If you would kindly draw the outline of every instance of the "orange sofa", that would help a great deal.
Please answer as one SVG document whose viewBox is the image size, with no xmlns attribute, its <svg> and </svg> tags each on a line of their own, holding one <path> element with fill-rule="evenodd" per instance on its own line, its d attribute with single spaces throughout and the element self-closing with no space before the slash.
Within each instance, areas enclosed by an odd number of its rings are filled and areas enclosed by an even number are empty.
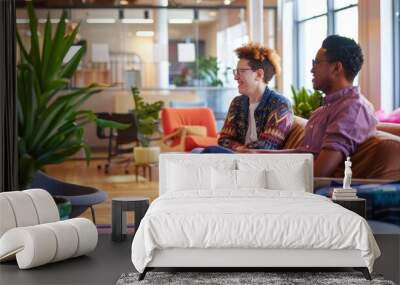
<svg viewBox="0 0 400 285">
<path fill-rule="evenodd" d="M 212 110 L 208 108 L 164 108 L 161 112 L 161 121 L 164 133 L 160 146 L 162 151 L 190 151 L 197 147 L 205 147 L 217 144 L 217 134 L 216 121 Z"/>
</svg>

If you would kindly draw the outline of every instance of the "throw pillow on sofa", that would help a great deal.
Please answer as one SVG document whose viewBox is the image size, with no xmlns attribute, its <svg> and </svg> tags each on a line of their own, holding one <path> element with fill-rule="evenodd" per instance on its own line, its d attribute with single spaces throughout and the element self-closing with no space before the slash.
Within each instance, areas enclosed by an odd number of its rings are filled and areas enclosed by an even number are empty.
<svg viewBox="0 0 400 285">
<path fill-rule="evenodd" d="M 207 135 L 207 128 L 205 126 L 195 125 L 186 125 L 183 127 L 187 130 L 187 134 L 190 135 L 198 136 L 202 137 L 206 137 Z"/>
</svg>

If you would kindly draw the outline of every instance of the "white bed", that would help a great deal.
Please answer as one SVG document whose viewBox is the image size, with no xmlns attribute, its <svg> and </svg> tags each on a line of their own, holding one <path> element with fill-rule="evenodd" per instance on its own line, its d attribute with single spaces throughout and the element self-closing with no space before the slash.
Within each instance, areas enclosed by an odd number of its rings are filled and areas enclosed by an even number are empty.
<svg viewBox="0 0 400 285">
<path fill-rule="evenodd" d="M 363 273 L 368 278 L 373 266 L 374 261 L 380 253 L 367 222 L 361 217 L 321 196 L 312 194 L 312 156 L 307 154 L 265 154 L 261 155 L 229 154 L 161 154 L 160 159 L 160 197 L 153 202 L 137 230 L 132 246 L 132 262 L 143 278 L 147 270 L 157 267 L 351 267 L 364 269 Z"/>
</svg>

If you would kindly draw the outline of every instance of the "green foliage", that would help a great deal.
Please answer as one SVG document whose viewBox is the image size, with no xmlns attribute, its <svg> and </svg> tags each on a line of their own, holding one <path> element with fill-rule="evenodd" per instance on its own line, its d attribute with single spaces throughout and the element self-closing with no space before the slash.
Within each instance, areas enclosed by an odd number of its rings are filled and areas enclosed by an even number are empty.
<svg viewBox="0 0 400 285">
<path fill-rule="evenodd" d="M 181 75 L 176 75 L 173 80 L 174 85 L 177 86 L 186 86 L 187 84 L 187 78 L 186 78 L 187 76 L 180 74 Z"/>
<path fill-rule="evenodd" d="M 197 58 L 195 62 L 190 64 L 188 67 L 192 69 L 194 73 L 193 72 L 194 77 L 203 80 L 205 80 L 208 86 L 223 86 L 222 80 L 218 79 L 218 73 L 219 69 L 216 57 L 206 57 L 202 56 L 202 57 Z"/>
<path fill-rule="evenodd" d="M 151 137 L 155 131 L 159 118 L 160 111 L 164 105 L 164 101 L 157 101 L 153 103 L 146 103 L 140 95 L 140 90 L 136 87 L 132 87 L 131 89 L 134 101 L 135 106 L 134 113 L 137 119 L 138 127 L 139 138 L 141 145 L 146 147 L 149 146 Z"/>
<path fill-rule="evenodd" d="M 80 110 L 80 106 L 93 95 L 104 89 L 104 85 L 95 84 L 71 91 L 61 90 L 66 88 L 84 54 L 84 48 L 79 49 L 76 53 L 67 63 L 63 63 L 64 58 L 74 41 L 78 31 L 79 25 L 70 33 L 66 32 L 66 13 L 64 12 L 56 29 L 53 33 L 49 14 L 45 25 L 42 49 L 40 49 L 38 34 L 38 20 L 31 1 L 26 1 L 27 7 L 31 37 L 29 52 L 25 47 L 17 30 L 16 36 L 21 56 L 17 69 L 17 105 L 19 168 L 19 188 L 28 187 L 34 173 L 48 164 L 55 164 L 64 162 L 67 158 L 83 149 L 88 163 L 91 156 L 90 148 L 84 141 L 84 125 L 90 122 L 95 122 L 98 126 L 120 128 L 128 127 L 126 125 L 99 119 L 91 110 Z"/>
<path fill-rule="evenodd" d="M 317 90 L 312 91 L 310 90 L 306 90 L 304 87 L 298 90 L 291 86 L 294 104 L 293 108 L 294 110 L 294 114 L 303 118 L 308 119 L 313 111 L 319 107 L 322 103 L 323 97 L 323 93 Z"/>
</svg>

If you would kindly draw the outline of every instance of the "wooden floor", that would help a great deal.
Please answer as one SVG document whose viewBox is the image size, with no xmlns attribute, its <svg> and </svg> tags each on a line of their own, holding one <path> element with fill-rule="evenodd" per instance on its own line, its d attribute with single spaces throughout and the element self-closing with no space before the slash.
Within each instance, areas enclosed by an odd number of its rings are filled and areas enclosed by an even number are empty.
<svg viewBox="0 0 400 285">
<path fill-rule="evenodd" d="M 104 171 L 98 170 L 98 165 L 104 165 L 105 160 L 91 160 L 89 167 L 84 160 L 73 160 L 57 165 L 50 165 L 46 167 L 46 172 L 50 175 L 59 179 L 67 182 L 90 186 L 107 192 L 108 197 L 106 202 L 95 206 L 97 224 L 111 224 L 111 201 L 113 197 L 130 196 L 142 196 L 149 197 L 152 202 L 158 195 L 158 169 L 153 170 L 153 182 L 146 181 L 143 176 L 139 176 L 139 182 L 136 182 L 136 176 L 134 175 L 133 164 L 129 169 L 129 174 L 125 174 L 122 166 L 116 166 L 112 168 L 109 174 L 104 174 Z M 81 216 L 91 218 L 90 210 L 88 210 Z M 128 221 L 134 217 L 128 215 Z"/>
</svg>

